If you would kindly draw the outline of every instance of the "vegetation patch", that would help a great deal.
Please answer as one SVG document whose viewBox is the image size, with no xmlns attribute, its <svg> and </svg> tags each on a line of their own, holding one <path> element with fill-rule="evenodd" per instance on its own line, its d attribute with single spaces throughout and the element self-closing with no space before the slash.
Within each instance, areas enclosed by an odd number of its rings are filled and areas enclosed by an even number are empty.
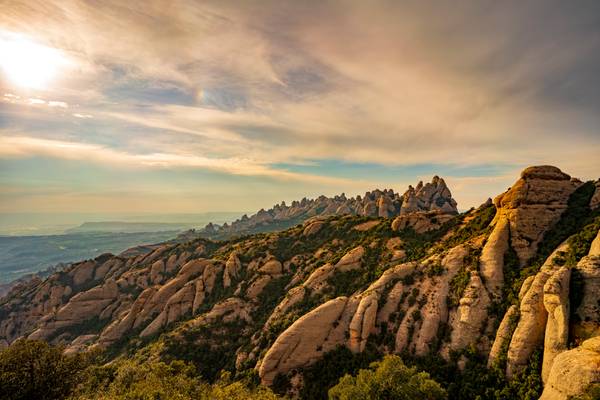
<svg viewBox="0 0 600 400">
<path fill-rule="evenodd" d="M 328 390 L 337 383 L 340 378 L 347 374 L 356 374 L 361 369 L 366 368 L 374 361 L 381 358 L 382 354 L 368 341 L 367 348 L 361 353 L 354 354 L 346 346 L 339 346 L 335 349 L 324 354 L 322 358 L 313 365 L 302 370 L 305 384 L 300 393 L 300 398 L 307 400 L 319 400 L 328 398 Z"/>
</svg>

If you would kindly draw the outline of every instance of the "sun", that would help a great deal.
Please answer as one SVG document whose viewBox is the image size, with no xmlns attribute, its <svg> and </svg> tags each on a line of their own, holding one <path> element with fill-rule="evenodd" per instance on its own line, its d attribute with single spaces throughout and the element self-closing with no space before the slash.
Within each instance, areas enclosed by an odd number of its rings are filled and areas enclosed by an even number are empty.
<svg viewBox="0 0 600 400">
<path fill-rule="evenodd" d="M 0 36 L 0 66 L 7 80 L 13 84 L 24 88 L 37 89 L 46 89 L 67 63 L 66 57 L 57 49 L 43 45 L 23 36 L 15 34 L 5 34 Z"/>
</svg>

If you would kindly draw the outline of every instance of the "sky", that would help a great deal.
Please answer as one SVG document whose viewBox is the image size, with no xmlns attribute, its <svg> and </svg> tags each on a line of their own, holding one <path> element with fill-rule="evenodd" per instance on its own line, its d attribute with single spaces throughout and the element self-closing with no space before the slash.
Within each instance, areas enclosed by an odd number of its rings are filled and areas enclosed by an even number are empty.
<svg viewBox="0 0 600 400">
<path fill-rule="evenodd" d="M 430 181 L 433 175 L 443 176 L 463 210 L 505 191 L 527 165 L 551 164 L 580 179 L 598 179 L 600 172 L 600 4 L 596 1 L 302 1 L 154 1 L 0 0 L 0 212 L 180 213 L 218 211 L 252 211 L 278 202 L 341 193 L 356 195 L 375 188 L 391 188 L 401 192 L 419 180 Z"/>
</svg>

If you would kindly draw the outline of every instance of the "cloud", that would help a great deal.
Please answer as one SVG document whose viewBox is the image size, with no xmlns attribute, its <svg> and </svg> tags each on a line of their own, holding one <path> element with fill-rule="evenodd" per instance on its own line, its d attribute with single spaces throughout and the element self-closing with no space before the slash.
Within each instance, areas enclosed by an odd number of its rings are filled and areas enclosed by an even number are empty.
<svg viewBox="0 0 600 400">
<path fill-rule="evenodd" d="M 339 185 L 352 182 L 350 180 L 338 178 L 331 178 L 272 169 L 265 165 L 257 164 L 245 159 L 217 159 L 204 157 L 165 153 L 135 154 L 115 150 L 97 145 L 92 144 L 51 140 L 22 136 L 0 136 L 0 157 L 19 157 L 36 155 L 74 160 L 82 160 L 111 165 L 120 164 L 132 167 L 163 168 L 183 167 L 188 168 L 203 168 L 235 175 L 250 176 L 263 176 L 286 181 L 312 182 Z"/>
<path fill-rule="evenodd" d="M 152 168 L 211 169 L 227 174 L 329 182 L 328 171 L 309 176 L 278 170 L 271 165 L 282 163 L 302 165 L 330 160 L 398 166 L 426 165 L 471 166 L 490 164 L 501 166 L 497 180 L 472 182 L 500 191 L 508 182 L 504 173 L 532 164 L 555 164 L 574 175 L 594 179 L 600 169 L 600 122 L 597 72 L 600 68 L 600 6 L 595 2 L 568 3 L 557 1 L 455 3 L 449 0 L 436 3 L 376 1 L 321 2 L 263 1 L 259 2 L 183 1 L 84 2 L 75 0 L 7 1 L 3 5 L 0 30 L 20 33 L 60 50 L 71 63 L 53 86 L 42 92 L 25 92 L 13 87 L 2 100 L 13 107 L 0 115 L 18 136 L 8 132 L 2 140 L 4 157 L 9 142 L 19 148 L 10 157 L 46 154 L 59 158 L 76 158 L 82 162 L 110 160 L 125 165 Z M 454 181 L 464 191 L 469 177 Z"/>
</svg>

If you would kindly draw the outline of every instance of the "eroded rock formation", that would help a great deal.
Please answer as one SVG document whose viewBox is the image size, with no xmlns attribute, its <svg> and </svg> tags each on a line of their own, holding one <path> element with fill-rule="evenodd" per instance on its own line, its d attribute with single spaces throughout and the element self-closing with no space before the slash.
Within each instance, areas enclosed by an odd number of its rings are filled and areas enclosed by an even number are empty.
<svg viewBox="0 0 600 400">
<path fill-rule="evenodd" d="M 115 256 L 109 254 L 74 264 L 44 280 L 33 280 L 17 287 L 0 303 L 0 343 L 6 345 L 21 337 L 38 338 L 65 345 L 68 352 L 77 352 L 93 346 L 117 346 L 139 336 L 160 344 L 147 351 L 168 351 L 170 347 L 207 351 L 220 350 L 239 369 L 256 368 L 263 383 L 272 384 L 278 375 L 297 375 L 329 351 L 343 345 L 356 354 L 376 346 L 379 351 L 424 356 L 433 353 L 452 361 L 454 354 L 474 351 L 487 358 L 490 368 L 506 361 L 506 373 L 510 378 L 528 364 L 536 349 L 543 349 L 542 376 L 546 386 L 544 399 L 564 399 L 583 390 L 584 385 L 598 381 L 598 338 L 600 334 L 600 232 L 593 241 L 588 230 L 574 243 L 566 236 L 554 241 L 550 249 L 544 236 L 553 229 L 569 206 L 569 198 L 582 184 L 552 166 L 527 168 L 512 188 L 491 203 L 459 216 L 443 179 L 436 178 L 425 186 L 421 183 L 400 196 L 390 191 L 374 191 L 351 200 L 343 196 L 283 204 L 240 220 L 244 224 L 260 224 L 297 218 L 299 225 L 277 233 L 267 233 L 224 242 L 195 239 L 151 246 L 147 252 L 132 252 Z M 545 261 L 539 270 L 528 264 L 533 255 Z M 516 282 L 522 282 L 519 294 L 505 295 Z M 581 249 L 589 246 L 589 254 L 582 258 Z M 520 280 L 521 267 L 530 272 Z M 545 252 L 537 252 L 543 240 Z M 588 204 L 594 206 L 595 193 Z M 210 227 L 215 233 L 224 228 Z M 504 316 L 493 311 L 506 310 Z"/>
</svg>

